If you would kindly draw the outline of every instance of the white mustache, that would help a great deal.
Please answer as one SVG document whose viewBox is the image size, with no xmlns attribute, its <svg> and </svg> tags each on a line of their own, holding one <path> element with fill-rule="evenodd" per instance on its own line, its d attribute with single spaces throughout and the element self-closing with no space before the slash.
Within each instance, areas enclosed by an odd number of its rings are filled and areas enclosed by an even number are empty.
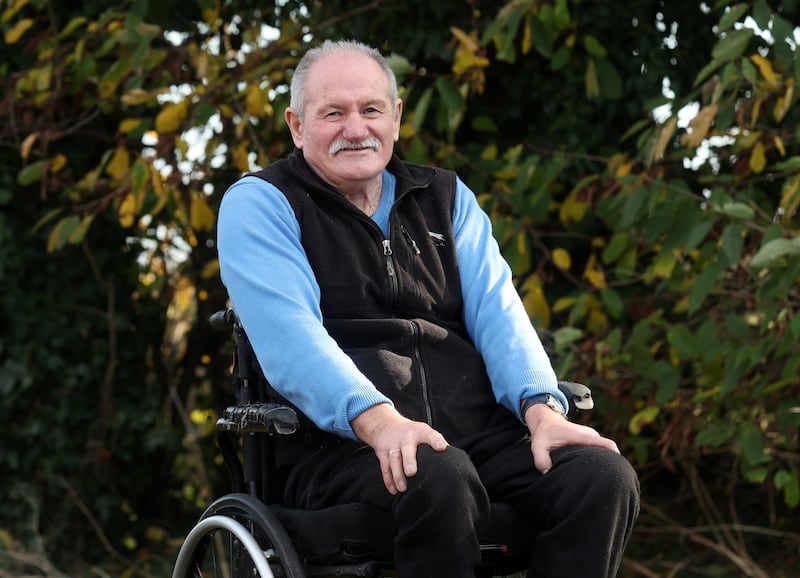
<svg viewBox="0 0 800 578">
<path fill-rule="evenodd" d="M 334 155 L 342 150 L 359 150 L 368 148 L 377 151 L 380 149 L 381 143 L 376 137 L 370 137 L 358 142 L 353 142 L 346 139 L 339 139 L 330 144 L 329 150 L 330 154 Z"/>
</svg>

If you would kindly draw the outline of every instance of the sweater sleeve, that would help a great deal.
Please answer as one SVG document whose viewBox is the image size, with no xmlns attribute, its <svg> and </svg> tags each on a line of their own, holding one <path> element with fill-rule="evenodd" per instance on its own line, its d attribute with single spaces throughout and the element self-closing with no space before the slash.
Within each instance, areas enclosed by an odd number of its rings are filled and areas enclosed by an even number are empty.
<svg viewBox="0 0 800 578">
<path fill-rule="evenodd" d="M 493 236 L 489 217 L 479 206 L 473 192 L 459 179 L 457 183 L 456 201 L 453 219 L 457 253 L 464 304 L 464 315 L 466 327 L 478 350 L 483 357 L 496 399 L 521 419 L 521 403 L 523 399 L 542 393 L 549 393 L 559 400 L 563 408 L 567 409 L 567 400 L 557 387 L 557 379 L 551 363 L 512 282 L 512 273 Z"/>
<path fill-rule="evenodd" d="M 328 334 L 323 325 L 320 307 L 320 291 L 301 243 L 299 224 L 287 199 L 276 187 L 257 177 L 248 176 L 236 182 L 224 195 L 218 215 L 218 251 L 221 276 L 232 304 L 247 334 L 264 374 L 274 388 L 294 404 L 322 430 L 355 439 L 349 420 L 373 405 L 392 402 L 377 390 Z"/>
</svg>

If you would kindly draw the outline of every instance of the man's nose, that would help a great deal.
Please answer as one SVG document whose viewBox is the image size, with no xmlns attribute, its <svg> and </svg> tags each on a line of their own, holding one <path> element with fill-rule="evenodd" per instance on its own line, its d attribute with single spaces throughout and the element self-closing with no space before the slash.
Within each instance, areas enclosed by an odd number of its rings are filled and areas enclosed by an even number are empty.
<svg viewBox="0 0 800 578">
<path fill-rule="evenodd" d="M 356 113 L 352 113 L 346 116 L 343 132 L 343 137 L 353 142 L 356 142 L 370 135 L 367 128 L 367 124 L 360 114 Z"/>
</svg>

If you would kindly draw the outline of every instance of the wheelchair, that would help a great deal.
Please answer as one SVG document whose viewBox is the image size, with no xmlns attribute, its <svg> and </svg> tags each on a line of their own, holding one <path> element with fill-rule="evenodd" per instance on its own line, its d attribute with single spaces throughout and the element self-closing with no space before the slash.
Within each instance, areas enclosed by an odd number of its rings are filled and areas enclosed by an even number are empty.
<svg viewBox="0 0 800 578">
<path fill-rule="evenodd" d="M 237 403 L 227 408 L 216 424 L 217 443 L 231 478 L 232 491 L 211 503 L 188 533 L 178 552 L 172 578 L 224 577 L 229 578 L 301 578 L 342 576 L 372 578 L 394 577 L 392 546 L 395 531 L 390 514 L 361 503 L 348 503 L 314 511 L 289 508 L 281 502 L 288 467 L 286 456 L 303 441 L 304 434 L 300 419 L 292 407 L 278 399 L 261 372 L 248 339 L 233 310 L 227 309 L 210 316 L 210 323 L 217 329 L 231 330 L 235 339 L 232 383 Z M 527 569 L 529 551 L 535 535 L 525 519 L 506 503 L 491 504 L 489 521 L 481 536 L 481 563 L 477 574 L 481 577 L 507 576 Z M 559 386 L 570 402 L 570 411 L 592 409 L 591 391 L 585 385 L 560 381 Z"/>
</svg>

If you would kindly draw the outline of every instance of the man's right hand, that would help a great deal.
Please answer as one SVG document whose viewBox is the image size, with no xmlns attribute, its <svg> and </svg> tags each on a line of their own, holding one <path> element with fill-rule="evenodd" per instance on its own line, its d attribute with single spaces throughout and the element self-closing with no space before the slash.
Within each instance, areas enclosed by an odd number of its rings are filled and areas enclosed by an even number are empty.
<svg viewBox="0 0 800 578">
<path fill-rule="evenodd" d="M 388 403 L 381 403 L 366 410 L 353 419 L 351 425 L 359 439 L 373 448 L 379 460 L 384 483 L 388 491 L 393 494 L 407 490 L 407 478 L 417 474 L 417 448 L 423 444 L 430 445 L 435 451 L 444 451 L 449 444 L 439 432 L 422 422 L 414 421 L 404 417 Z"/>
</svg>

